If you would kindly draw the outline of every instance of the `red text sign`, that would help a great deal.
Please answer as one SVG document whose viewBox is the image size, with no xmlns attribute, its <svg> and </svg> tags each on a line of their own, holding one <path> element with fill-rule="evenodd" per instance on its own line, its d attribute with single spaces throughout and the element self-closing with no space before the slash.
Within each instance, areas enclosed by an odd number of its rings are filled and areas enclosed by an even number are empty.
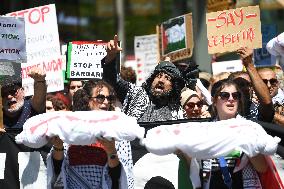
<svg viewBox="0 0 284 189">
<path fill-rule="evenodd" d="M 231 52 L 236 50 L 241 47 L 258 48 L 262 48 L 262 42 L 261 27 L 259 6 L 251 6 L 249 7 L 244 7 L 240 8 L 221 11 L 211 13 L 207 13 L 206 18 L 207 27 L 208 49 L 209 54 L 220 53 L 227 52 L 225 51 Z"/>
</svg>

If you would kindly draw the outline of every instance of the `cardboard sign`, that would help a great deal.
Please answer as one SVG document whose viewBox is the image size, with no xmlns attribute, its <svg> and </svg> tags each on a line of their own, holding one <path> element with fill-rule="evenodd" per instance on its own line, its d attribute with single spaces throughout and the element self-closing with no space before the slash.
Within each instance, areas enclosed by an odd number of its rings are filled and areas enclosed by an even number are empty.
<svg viewBox="0 0 284 189">
<path fill-rule="evenodd" d="M 106 44 L 108 43 L 102 42 L 97 42 L 79 41 L 69 42 L 68 47 L 67 69 L 67 77 L 70 78 L 77 78 L 81 79 L 86 78 L 86 79 L 91 78 L 102 78 L 103 74 L 103 70 L 101 66 L 101 61 L 106 55 Z"/>
<path fill-rule="evenodd" d="M 152 35 L 136 36 L 135 35 L 134 44 L 135 57 L 137 64 L 137 79 L 136 84 L 140 86 L 144 82 L 145 82 L 148 77 L 154 70 L 154 69 L 158 62 L 158 53 L 157 49 L 158 45 L 158 36 L 155 34 Z"/>
<path fill-rule="evenodd" d="M 221 53 L 226 52 L 231 52 L 235 51 L 241 47 L 248 47 L 254 49 L 263 47 L 262 46 L 261 24 L 260 19 L 260 11 L 258 6 L 252 6 L 248 7 L 245 7 L 215 12 L 206 14 L 207 31 L 208 45 L 208 50 L 209 54 Z"/>
<path fill-rule="evenodd" d="M 262 48 L 260 49 L 255 49 L 254 52 L 254 65 L 257 67 L 267 67 L 274 66 L 276 62 L 276 57 L 271 55 L 267 50 L 266 48 L 266 44 L 272 39 L 275 37 L 276 37 L 277 31 L 276 26 L 275 24 L 272 24 L 268 25 L 263 25 L 261 26 L 262 34 Z"/>
<path fill-rule="evenodd" d="M 20 17 L 24 17 L 25 21 L 26 44 L 27 58 L 28 65 L 22 64 L 22 85 L 26 91 L 25 92 L 26 96 L 32 95 L 34 91 L 33 90 L 33 79 L 27 76 L 27 72 L 29 67 L 37 66 L 42 68 L 48 72 L 46 77 L 47 81 L 49 78 L 53 80 L 49 80 L 57 83 L 47 82 L 47 91 L 52 92 L 60 90 L 63 90 L 63 82 L 62 71 L 58 78 L 57 75 L 49 76 L 49 72 L 50 73 L 55 74 L 55 70 L 57 71 L 62 66 L 57 66 L 62 64 L 58 31 L 57 20 L 56 13 L 55 4 L 51 4 L 47 5 L 24 10 L 19 11 L 7 14 L 9 16 Z M 55 66 L 54 68 L 50 68 L 50 66 Z"/>
<path fill-rule="evenodd" d="M 161 41 L 161 54 L 161 59 L 163 59 L 168 56 L 169 57 L 170 57 L 172 62 L 179 60 L 191 57 L 192 56 L 193 46 L 193 41 L 192 20 L 192 14 L 187 14 L 174 18 L 162 23 L 160 28 L 161 30 L 161 34 L 159 42 Z"/>
<path fill-rule="evenodd" d="M 25 29 L 25 23 L 23 18 L 6 17 L 0 16 L 0 60 L 3 61 L 24 62 L 26 62 L 27 58 L 26 53 Z"/>
</svg>

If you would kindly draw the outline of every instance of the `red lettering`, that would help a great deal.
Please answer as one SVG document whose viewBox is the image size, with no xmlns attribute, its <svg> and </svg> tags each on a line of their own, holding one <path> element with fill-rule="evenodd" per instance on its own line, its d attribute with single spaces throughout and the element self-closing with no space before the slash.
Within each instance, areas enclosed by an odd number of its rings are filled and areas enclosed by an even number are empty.
<svg viewBox="0 0 284 189">
<path fill-rule="evenodd" d="M 228 15 L 229 17 L 227 19 L 227 27 L 229 24 L 233 24 L 234 27 L 235 25 L 235 23 L 234 18 L 232 14 L 233 13 L 229 13 Z"/>
<path fill-rule="evenodd" d="M 49 12 L 50 10 L 48 6 L 43 7 L 41 8 L 42 22 L 44 22 L 44 18 L 45 14 Z"/>
<path fill-rule="evenodd" d="M 29 22 L 33 24 L 37 24 L 40 20 L 41 15 L 39 10 L 37 9 L 33 9 L 29 14 L 28 18 Z M 32 18 L 35 18 L 35 20 L 32 20 Z M 32 14 L 35 12 L 37 14 Z"/>
<path fill-rule="evenodd" d="M 28 12 L 28 10 L 22 10 L 24 11 L 20 11 L 16 13 L 17 15 L 16 16 L 20 17 L 24 17 L 26 12 L 27 14 Z"/>
<path fill-rule="evenodd" d="M 249 28 L 247 31 L 247 37 L 252 43 L 252 41 L 255 37 L 254 29 L 255 30 L 254 28 Z"/>
<path fill-rule="evenodd" d="M 41 21 L 44 22 L 45 20 L 45 14 L 46 14 L 50 12 L 50 8 L 47 6 L 43 6 L 45 7 L 31 9 L 10 13 L 9 16 L 14 16 L 23 17 L 27 16 L 28 20 L 31 24 L 37 24 Z M 26 14 L 27 13 L 29 14 Z"/>
<path fill-rule="evenodd" d="M 225 25 L 227 20 L 225 16 L 226 14 L 226 12 L 223 12 L 219 14 L 217 18 L 219 20 L 223 20 L 223 24 L 219 25 L 221 24 L 217 24 L 216 27 L 219 28 Z"/>
<path fill-rule="evenodd" d="M 234 9 L 234 13 L 238 18 L 239 16 L 240 20 L 238 24 L 238 25 L 242 24 L 243 20 L 243 16 L 244 18 L 243 14 L 243 10 L 241 8 L 240 10 L 240 14 L 238 15 Z"/>
</svg>

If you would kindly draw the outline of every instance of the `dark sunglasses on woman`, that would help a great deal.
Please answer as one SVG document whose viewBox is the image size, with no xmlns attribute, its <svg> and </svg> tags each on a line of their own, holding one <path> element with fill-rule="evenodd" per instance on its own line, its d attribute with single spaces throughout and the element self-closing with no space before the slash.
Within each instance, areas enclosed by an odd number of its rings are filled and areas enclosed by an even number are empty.
<svg viewBox="0 0 284 189">
<path fill-rule="evenodd" d="M 192 102 L 188 102 L 186 105 L 187 108 L 190 109 L 194 109 L 196 105 L 198 108 L 202 108 L 203 104 L 202 101 L 200 101 L 196 103 Z"/>
<path fill-rule="evenodd" d="M 115 100 L 115 96 L 111 95 L 107 96 L 103 95 L 97 95 L 96 97 L 92 97 L 90 98 L 95 98 L 99 103 L 103 103 L 105 100 L 106 99 L 109 101 L 107 102 L 113 103 Z"/>
<path fill-rule="evenodd" d="M 234 100 L 239 100 L 241 97 L 241 93 L 239 92 L 235 92 L 231 93 L 227 92 L 220 92 L 220 94 L 219 95 L 222 100 L 227 100 L 231 97 L 229 96 L 232 96 Z"/>
</svg>

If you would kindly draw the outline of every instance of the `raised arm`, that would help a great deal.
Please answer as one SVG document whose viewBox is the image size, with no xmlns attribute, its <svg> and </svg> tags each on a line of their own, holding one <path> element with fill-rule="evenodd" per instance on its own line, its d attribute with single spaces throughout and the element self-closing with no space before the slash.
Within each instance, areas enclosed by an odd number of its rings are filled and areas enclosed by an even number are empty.
<svg viewBox="0 0 284 189">
<path fill-rule="evenodd" d="M 252 85 L 257 97 L 258 97 L 259 103 L 259 114 L 261 121 L 271 122 L 273 119 L 274 114 L 274 110 L 272 100 L 270 96 L 269 91 L 266 85 L 262 80 L 255 67 L 252 61 L 252 58 L 253 50 L 248 48 L 240 48 L 237 52 L 241 57 L 243 64 L 247 70 L 248 73 L 251 80 Z"/>
<path fill-rule="evenodd" d="M 125 97 L 126 96 L 130 86 L 130 83 L 122 79 L 119 75 L 117 71 L 116 60 L 118 53 L 123 50 L 122 49 L 118 44 L 118 37 L 119 36 L 115 35 L 113 40 L 110 40 L 107 45 L 107 50 L 106 48 L 107 53 L 106 57 L 102 60 L 103 74 L 103 79 L 112 85 L 114 88 L 120 101 L 123 102 Z"/>
<path fill-rule="evenodd" d="M 34 79 L 34 94 L 32 98 L 32 108 L 38 113 L 44 113 L 45 111 L 45 105 L 47 89 L 46 81 L 45 79 L 46 75 L 40 68 L 36 67 L 35 67 L 31 69 L 28 75 L 32 78 Z"/>
</svg>

